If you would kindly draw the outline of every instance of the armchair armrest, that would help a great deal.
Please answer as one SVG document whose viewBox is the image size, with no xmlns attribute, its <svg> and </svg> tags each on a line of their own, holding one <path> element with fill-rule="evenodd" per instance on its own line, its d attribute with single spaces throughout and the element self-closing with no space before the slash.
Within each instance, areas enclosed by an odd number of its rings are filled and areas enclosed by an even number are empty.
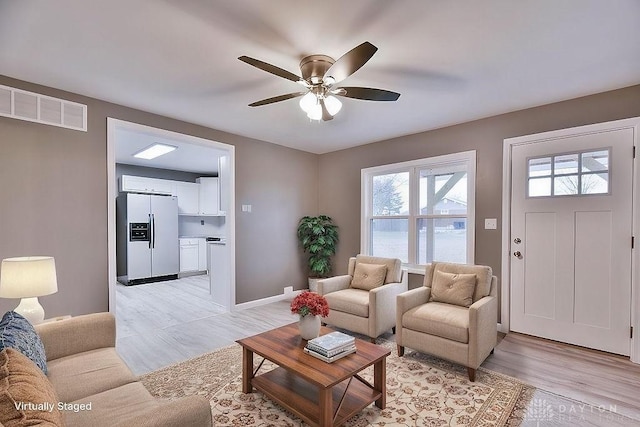
<svg viewBox="0 0 640 427">
<path fill-rule="evenodd" d="M 409 310 L 423 304 L 427 303 L 429 299 L 431 287 L 422 287 L 416 288 L 402 293 L 397 296 L 396 302 L 397 308 L 397 312 L 400 316 Z"/>
<path fill-rule="evenodd" d="M 370 317 L 369 327 L 370 337 L 376 337 L 382 333 L 392 328 L 396 325 L 396 297 L 400 294 L 407 291 L 408 284 L 405 279 L 401 282 L 395 283 L 389 283 L 373 289 L 369 293 L 369 319 Z"/>
<path fill-rule="evenodd" d="M 171 401 L 165 400 L 155 408 L 152 408 L 132 418 L 117 424 L 115 427 L 126 427 L 130 426 L 145 427 L 176 427 L 187 426 L 212 427 L 212 419 L 210 403 L 203 397 L 194 395 Z"/>
<path fill-rule="evenodd" d="M 47 361 L 83 352 L 101 348 L 115 347 L 116 335 L 115 317 L 110 313 L 94 313 L 34 326 L 44 345 Z"/>
<path fill-rule="evenodd" d="M 472 304 L 469 308 L 469 366 L 477 368 L 495 346 L 497 341 L 497 298 L 493 296 L 486 296 Z"/>
<path fill-rule="evenodd" d="M 431 287 L 422 287 L 416 288 L 400 294 L 396 297 L 396 342 L 399 348 L 404 345 L 402 339 L 402 318 L 404 313 L 420 305 L 427 303 L 429 299 Z"/>
<path fill-rule="evenodd" d="M 317 285 L 318 287 L 318 293 L 321 295 L 325 295 L 329 293 L 349 288 L 353 276 L 347 275 L 343 275 L 324 279 L 318 281 Z"/>
</svg>

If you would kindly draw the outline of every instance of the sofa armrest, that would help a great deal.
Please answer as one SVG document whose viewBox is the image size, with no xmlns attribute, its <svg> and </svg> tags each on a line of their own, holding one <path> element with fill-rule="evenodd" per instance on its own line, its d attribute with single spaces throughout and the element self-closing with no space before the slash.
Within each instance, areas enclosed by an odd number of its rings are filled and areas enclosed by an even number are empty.
<svg viewBox="0 0 640 427">
<path fill-rule="evenodd" d="M 400 294 L 396 297 L 396 342 L 398 346 L 403 346 L 402 329 L 402 318 L 405 313 L 413 308 L 428 302 L 430 294 L 431 287 L 422 287 L 416 288 Z"/>
<path fill-rule="evenodd" d="M 185 426 L 204 427 L 212 427 L 212 415 L 209 401 L 205 397 L 193 395 L 170 401 L 167 400 L 155 408 L 151 408 L 143 413 L 141 413 L 132 418 L 117 424 L 113 427 L 127 427 L 131 426 L 142 427 L 181 427 Z"/>
<path fill-rule="evenodd" d="M 94 313 L 34 326 L 44 345 L 46 356 L 48 361 L 83 352 L 101 348 L 115 347 L 116 339 L 116 330 L 115 317 L 110 313 Z"/>
<path fill-rule="evenodd" d="M 490 296 L 482 298 L 474 303 L 469 308 L 469 367 L 477 368 L 488 355 L 495 346 L 497 341 L 497 298 Z"/>
<path fill-rule="evenodd" d="M 382 333 L 392 328 L 396 325 L 396 297 L 400 294 L 407 291 L 408 284 L 405 279 L 397 283 L 391 283 L 372 289 L 369 293 L 369 333 L 370 337 L 377 337 Z"/>
<path fill-rule="evenodd" d="M 349 288 L 352 280 L 352 276 L 348 275 L 343 275 L 324 279 L 318 281 L 317 285 L 318 287 L 318 294 L 323 295 L 345 289 Z"/>
</svg>

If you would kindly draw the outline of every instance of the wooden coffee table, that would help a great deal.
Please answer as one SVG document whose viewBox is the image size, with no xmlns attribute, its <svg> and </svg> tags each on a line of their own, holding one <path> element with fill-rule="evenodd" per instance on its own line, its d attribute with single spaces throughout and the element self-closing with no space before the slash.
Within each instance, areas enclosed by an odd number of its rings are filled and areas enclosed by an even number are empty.
<svg viewBox="0 0 640 427">
<path fill-rule="evenodd" d="M 374 401 L 377 407 L 384 409 L 386 404 L 386 358 L 390 353 L 389 349 L 362 340 L 356 339 L 357 352 L 344 357 L 332 363 L 327 363 L 303 352 L 306 341 L 299 336 L 297 322 L 289 325 L 236 341 L 243 347 L 243 393 L 251 393 L 254 387 L 276 402 L 296 415 L 310 425 L 323 427 L 340 425 Z M 280 367 L 257 376 L 262 363 L 254 371 L 253 358 L 254 353 L 274 363 Z M 370 365 L 374 365 L 374 381 L 373 386 L 357 374 Z M 322 327 L 321 335 L 332 332 L 328 327 Z"/>
</svg>

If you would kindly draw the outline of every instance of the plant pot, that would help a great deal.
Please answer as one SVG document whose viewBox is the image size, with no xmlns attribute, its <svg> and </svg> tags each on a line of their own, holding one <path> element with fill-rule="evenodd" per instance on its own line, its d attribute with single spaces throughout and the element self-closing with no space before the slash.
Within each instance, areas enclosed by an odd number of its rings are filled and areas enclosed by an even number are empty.
<svg viewBox="0 0 640 427">
<path fill-rule="evenodd" d="M 305 316 L 300 316 L 299 322 L 298 324 L 300 335 L 303 339 L 308 340 L 318 337 L 320 333 L 321 324 L 321 320 L 320 316 L 315 316 L 310 314 Z"/>
<path fill-rule="evenodd" d="M 309 277 L 308 280 L 308 287 L 311 292 L 313 292 L 317 293 L 317 282 L 321 279 L 317 278 L 313 278 Z"/>
</svg>

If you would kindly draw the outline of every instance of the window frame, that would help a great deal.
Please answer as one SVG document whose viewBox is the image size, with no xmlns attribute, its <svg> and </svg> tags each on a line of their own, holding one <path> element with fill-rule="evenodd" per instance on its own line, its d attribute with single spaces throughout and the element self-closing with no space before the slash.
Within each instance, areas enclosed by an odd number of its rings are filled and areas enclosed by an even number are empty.
<svg viewBox="0 0 640 427">
<path fill-rule="evenodd" d="M 420 218 L 445 218 L 450 217 L 461 218 L 463 215 L 432 215 L 419 213 L 420 195 L 420 171 L 426 169 L 441 169 L 449 167 L 453 169 L 465 166 L 467 174 L 467 212 L 466 216 L 467 226 L 467 246 L 466 261 L 469 265 L 474 263 L 475 249 L 475 198 L 476 176 L 476 150 L 461 152 L 361 169 L 361 232 L 360 253 L 370 256 L 371 240 L 371 220 L 376 219 L 408 219 L 408 262 L 403 262 L 403 266 L 410 272 L 424 273 L 425 269 L 424 264 L 418 264 L 418 249 L 419 237 L 417 233 L 417 223 Z M 409 172 L 409 215 L 373 215 L 373 176 Z"/>
</svg>

